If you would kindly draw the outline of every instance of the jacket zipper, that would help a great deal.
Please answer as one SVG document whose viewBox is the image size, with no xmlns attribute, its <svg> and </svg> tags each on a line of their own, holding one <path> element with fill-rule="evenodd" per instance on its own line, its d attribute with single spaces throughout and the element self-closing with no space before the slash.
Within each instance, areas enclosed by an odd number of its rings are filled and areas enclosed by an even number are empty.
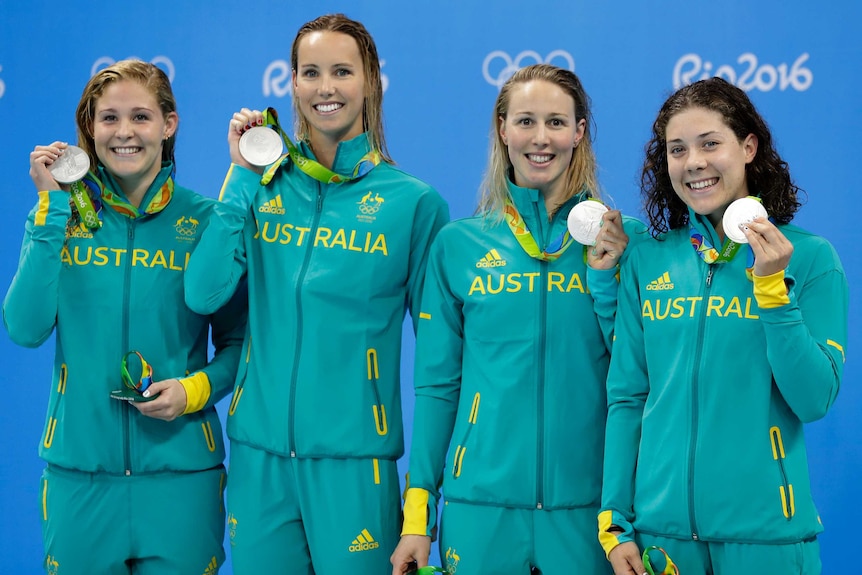
<svg viewBox="0 0 862 575">
<path fill-rule="evenodd" d="M 295 287 L 296 301 L 296 329 L 297 333 L 293 366 L 290 384 L 288 415 L 289 428 L 288 433 L 288 444 L 291 457 L 296 457 L 295 426 L 295 401 L 298 370 L 302 345 L 302 329 L 303 325 L 302 304 L 302 287 L 312 254 L 314 242 L 322 211 L 324 191 L 321 182 L 317 182 L 317 188 L 316 207 L 311 228 L 308 237 L 309 244 L 307 245 L 305 254 Z"/>
<path fill-rule="evenodd" d="M 127 242 L 125 278 L 123 294 L 122 319 L 122 349 L 129 352 L 130 326 L 129 309 L 132 268 L 131 264 L 134 246 L 136 220 L 129 218 L 127 222 L 128 235 Z M 121 408 L 123 435 L 123 448 L 124 474 L 128 476 L 132 475 L 130 440 L 130 418 L 128 402 L 122 401 Z"/>
<path fill-rule="evenodd" d="M 537 428 L 536 477 L 536 509 L 543 509 L 544 486 L 544 391 L 546 335 L 547 293 L 547 275 L 548 261 L 538 260 L 540 273 L 539 288 L 540 292 L 539 305 L 539 340 L 536 349 L 538 364 L 536 380 L 537 416 L 536 424 Z M 538 238 L 537 245 L 545 245 L 544 231 L 542 217 L 538 203 L 534 203 L 535 218 L 538 230 L 533 235 L 534 239 Z M 543 201 L 540 197 L 538 201 Z"/>
<path fill-rule="evenodd" d="M 702 344 L 696 348 L 694 365 L 696 366 L 692 383 L 691 431 L 689 446 L 689 467 L 688 490 L 689 515 L 692 540 L 698 541 L 699 537 L 695 513 L 695 499 L 694 476 L 695 458 L 699 424 L 698 417 L 699 385 L 699 374 L 701 370 L 702 352 Z M 708 301 L 715 265 L 709 263 L 703 293 L 703 311 L 699 317 L 697 342 L 702 342 L 705 328 L 706 309 L 708 309 Z"/>
</svg>

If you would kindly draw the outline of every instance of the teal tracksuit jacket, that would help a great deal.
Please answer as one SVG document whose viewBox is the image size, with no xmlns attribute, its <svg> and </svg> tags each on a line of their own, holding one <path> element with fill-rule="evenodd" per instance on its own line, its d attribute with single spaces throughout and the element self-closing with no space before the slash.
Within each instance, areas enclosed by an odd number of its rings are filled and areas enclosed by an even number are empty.
<svg viewBox="0 0 862 575">
<path fill-rule="evenodd" d="M 403 453 L 400 382 L 402 324 L 407 309 L 416 321 L 429 244 L 448 218 L 448 209 L 441 196 L 428 185 L 383 162 L 361 178 L 337 184 L 324 184 L 310 177 L 286 159 L 269 185 L 260 186 L 260 175 L 233 164 L 229 170 L 214 217 L 191 261 L 186 280 L 187 303 L 202 314 L 222 306 L 245 275 L 249 292 L 249 327 L 228 419 L 228 435 L 232 440 L 285 457 L 396 459 Z M 338 146 L 333 172 L 350 173 L 358 160 L 368 152 L 367 136 L 363 134 Z M 313 157 L 311 150 L 301 142 L 302 154 Z"/>
<path fill-rule="evenodd" d="M 404 534 L 432 534 L 440 484 L 447 500 L 503 507 L 551 510 L 599 506 L 606 402 L 605 382 L 609 361 L 617 292 L 617 270 L 592 270 L 586 263 L 586 248 L 574 242 L 556 261 L 546 262 L 527 255 L 506 223 L 491 215 L 469 218 L 451 223 L 440 232 L 432 249 L 418 335 L 414 380 L 416 396 L 409 483 L 405 504 Z M 563 205 L 550 223 L 539 191 L 508 184 L 511 197 L 537 244 L 543 249 L 565 231 L 568 212 L 583 196 L 577 196 Z M 632 246 L 643 234 L 643 224 L 627 217 L 624 224 Z"/>
<path fill-rule="evenodd" d="M 18 269 L 3 303 L 3 320 L 12 340 L 25 347 L 38 347 L 57 331 L 50 401 L 39 454 L 46 462 L 73 470 L 123 475 L 202 470 L 220 466 L 225 456 L 220 423 L 213 404 L 229 392 L 237 367 L 244 328 L 244 308 L 233 303 L 211 317 L 194 313 L 184 304 L 183 271 L 216 202 L 177 185 L 163 211 L 133 219 L 104 204 L 101 213 L 104 225 L 94 233 L 79 225 L 68 237 L 65 228 L 71 212 L 68 191 L 40 191 L 38 203 L 28 216 Z M 199 409 L 169 422 L 146 417 L 123 401 L 110 398 L 110 391 L 122 388 L 121 360 L 130 350 L 138 350 L 154 368 L 154 381 L 191 376 L 209 392 L 193 399 L 202 401 Z M 146 206 L 171 174 L 172 164 L 165 164 L 141 203 Z M 210 321 L 216 353 L 212 361 L 207 363 Z M 120 189 L 101 168 L 98 176 L 110 190 Z"/>
<path fill-rule="evenodd" d="M 631 252 L 622 272 L 614 354 L 608 379 L 608 416 L 600 536 L 609 551 L 607 528 L 613 523 L 630 531 L 691 540 L 748 543 L 794 543 L 813 537 L 822 530 L 810 490 L 803 424 L 823 417 L 836 398 L 841 380 L 847 336 L 848 285 L 837 255 L 828 242 L 793 225 L 778 226 L 795 248 L 779 291 L 782 300 L 777 304 L 758 294 L 745 269 L 754 261 L 746 244 L 729 263 L 707 265 L 692 248 L 689 228 L 672 230 L 661 239 L 641 243 Z M 716 233 L 707 220 L 691 213 L 695 225 L 713 246 L 718 245 Z"/>
</svg>

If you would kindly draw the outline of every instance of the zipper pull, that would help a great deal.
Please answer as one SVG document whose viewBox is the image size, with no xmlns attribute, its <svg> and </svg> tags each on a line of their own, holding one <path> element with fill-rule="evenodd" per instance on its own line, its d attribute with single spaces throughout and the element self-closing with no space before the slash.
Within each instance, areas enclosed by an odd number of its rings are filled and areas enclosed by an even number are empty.
<svg viewBox="0 0 862 575">
<path fill-rule="evenodd" d="M 711 286 L 711 283 L 715 267 L 714 265 L 710 265 L 708 269 L 708 271 L 706 279 L 706 285 L 707 287 Z"/>
</svg>

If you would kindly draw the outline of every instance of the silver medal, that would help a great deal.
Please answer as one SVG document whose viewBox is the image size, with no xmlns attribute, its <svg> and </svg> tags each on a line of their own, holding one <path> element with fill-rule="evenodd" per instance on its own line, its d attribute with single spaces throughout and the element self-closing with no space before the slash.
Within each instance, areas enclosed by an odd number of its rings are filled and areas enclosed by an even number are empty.
<svg viewBox="0 0 862 575">
<path fill-rule="evenodd" d="M 725 234 L 728 238 L 737 243 L 749 243 L 745 235 L 743 230 L 747 228 L 746 224 L 760 217 L 768 217 L 766 210 L 763 206 L 762 203 L 751 197 L 746 197 L 735 200 L 728 206 L 723 216 L 722 223 Z"/>
<path fill-rule="evenodd" d="M 573 239 L 581 244 L 590 246 L 595 245 L 600 228 L 602 215 L 609 210 L 605 205 L 598 201 L 590 200 L 586 200 L 575 205 L 568 214 L 567 221 L 568 230 Z"/>
<path fill-rule="evenodd" d="M 256 126 L 243 133 L 239 142 L 239 150 L 244 159 L 254 166 L 263 167 L 273 163 L 282 155 L 283 149 L 283 143 L 278 133 L 271 128 L 260 126 Z"/>
<path fill-rule="evenodd" d="M 58 183 L 65 184 L 70 184 L 79 181 L 86 175 L 90 168 L 90 162 L 87 153 L 79 147 L 70 144 L 59 157 L 48 168 L 54 178 Z"/>
</svg>

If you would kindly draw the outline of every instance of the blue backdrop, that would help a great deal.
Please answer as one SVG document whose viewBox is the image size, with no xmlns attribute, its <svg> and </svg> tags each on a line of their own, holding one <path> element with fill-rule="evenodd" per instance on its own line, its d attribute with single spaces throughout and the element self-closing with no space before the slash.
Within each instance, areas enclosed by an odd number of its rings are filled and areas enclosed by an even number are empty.
<svg viewBox="0 0 862 575">
<path fill-rule="evenodd" d="M 289 48 L 300 24 L 326 12 L 341 11 L 364 22 L 377 41 L 384 76 L 387 135 L 390 149 L 401 167 L 434 185 L 450 203 L 453 218 L 471 214 L 486 158 L 491 107 L 499 86 L 518 66 L 548 61 L 577 71 L 593 99 L 597 124 L 596 147 L 604 189 L 624 212 L 639 215 L 637 184 L 644 143 L 659 105 L 676 86 L 711 75 L 721 75 L 747 90 L 768 121 L 797 182 L 810 196 L 795 222 L 831 240 L 842 257 L 851 286 L 850 336 L 843 388 L 830 415 L 807 428 L 813 487 L 826 531 L 822 538 L 824 573 L 848 572 L 842 559 L 852 557 L 845 536 L 862 513 L 858 484 L 862 472 L 860 367 L 854 352 L 860 340 L 859 302 L 862 264 L 851 243 L 861 238 L 853 223 L 860 205 L 857 148 L 862 130 L 862 44 L 857 40 L 862 20 L 862 3 L 852 0 L 813 4 L 810 0 L 743 0 L 670 2 L 553 0 L 533 4 L 510 0 L 323 1 L 306 3 L 251 0 L 243 2 L 44 2 L 0 0 L 0 116 L 4 133 L 0 147 L 3 205 L 0 215 L 0 281 L 3 292 L 14 274 L 26 215 L 37 197 L 28 173 L 28 154 L 36 144 L 75 139 L 74 110 L 89 75 L 118 59 L 134 56 L 160 64 L 171 77 L 179 106 L 178 181 L 206 195 L 216 196 L 229 161 L 225 139 L 229 117 L 238 108 L 274 106 L 285 114 L 290 111 Z M 0 329 L 0 573 L 41 573 L 41 541 L 36 490 L 42 464 L 35 454 L 45 419 L 53 344 L 34 350 L 17 348 Z M 407 422 L 412 416 L 411 360 L 413 335 L 405 334 L 404 399 Z"/>
</svg>

